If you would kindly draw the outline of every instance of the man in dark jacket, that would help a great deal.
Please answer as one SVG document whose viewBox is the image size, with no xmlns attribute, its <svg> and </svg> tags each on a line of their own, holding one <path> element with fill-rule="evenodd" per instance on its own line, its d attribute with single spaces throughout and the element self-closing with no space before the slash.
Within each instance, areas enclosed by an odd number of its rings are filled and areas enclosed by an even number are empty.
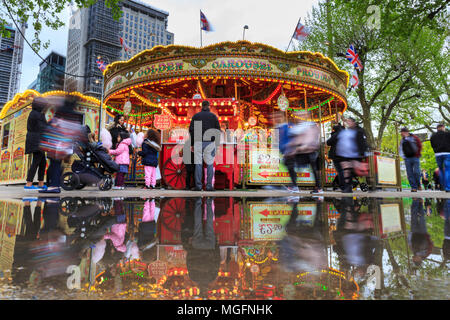
<svg viewBox="0 0 450 320">
<path fill-rule="evenodd" d="M 32 163 L 28 171 L 26 184 L 24 188 L 26 190 L 41 189 L 45 189 L 44 182 L 46 162 L 46 157 L 44 152 L 40 150 L 39 146 L 41 135 L 47 124 L 45 116 L 43 111 L 47 105 L 47 100 L 37 96 L 32 103 L 32 110 L 29 115 L 27 122 L 27 132 L 25 146 L 25 154 L 32 154 L 33 156 Z M 38 186 L 33 186 L 33 181 L 37 170 L 38 170 Z"/>
<path fill-rule="evenodd" d="M 210 105 L 208 101 L 202 101 L 202 110 L 198 113 L 194 115 L 191 121 L 189 129 L 190 136 L 192 140 L 194 151 L 195 177 L 196 191 L 202 191 L 203 158 L 205 160 L 207 167 L 207 180 L 206 191 L 214 191 L 212 184 L 213 174 L 214 174 L 213 167 L 215 154 L 216 144 L 220 143 L 220 134 L 221 136 L 220 125 L 217 116 L 210 111 Z"/>
<path fill-rule="evenodd" d="M 439 124 L 437 127 L 437 132 L 433 133 L 430 139 L 431 145 L 435 153 L 436 162 L 439 168 L 440 174 L 440 185 L 445 188 L 446 192 L 450 192 L 450 132 L 446 131 L 444 124 Z"/>
<path fill-rule="evenodd" d="M 408 178 L 411 188 L 411 192 L 417 192 L 417 190 L 420 186 L 420 179 L 421 173 L 420 164 L 420 160 L 422 148 L 422 143 L 420 139 L 415 135 L 409 132 L 409 130 L 405 127 L 401 129 L 402 138 L 400 148 L 400 156 L 404 159 Z"/>
<path fill-rule="evenodd" d="M 335 185 L 338 185 L 343 191 L 344 185 L 344 177 L 342 169 L 339 161 L 336 155 L 336 151 L 337 139 L 338 135 L 341 130 L 346 129 L 339 123 L 335 125 L 334 125 L 332 129 L 331 136 L 326 142 L 329 147 L 330 145 L 330 149 L 328 154 L 328 158 L 333 161 L 333 164 L 336 170 L 337 174 L 333 182 L 333 190 L 335 189 Z"/>
</svg>

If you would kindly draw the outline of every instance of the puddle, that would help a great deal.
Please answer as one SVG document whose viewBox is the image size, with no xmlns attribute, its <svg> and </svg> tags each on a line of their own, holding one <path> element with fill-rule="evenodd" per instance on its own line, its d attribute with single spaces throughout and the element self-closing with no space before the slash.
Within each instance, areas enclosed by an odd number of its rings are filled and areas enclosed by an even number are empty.
<svg viewBox="0 0 450 320">
<path fill-rule="evenodd" d="M 400 299 L 449 299 L 448 267 L 450 232 L 450 199 L 307 198 L 301 197 L 273 198 L 67 198 L 50 198 L 9 199 L 0 201 L 0 299 L 145 299 L 149 300 L 198 299 L 314 300 L 331 299 L 345 300 Z"/>
</svg>

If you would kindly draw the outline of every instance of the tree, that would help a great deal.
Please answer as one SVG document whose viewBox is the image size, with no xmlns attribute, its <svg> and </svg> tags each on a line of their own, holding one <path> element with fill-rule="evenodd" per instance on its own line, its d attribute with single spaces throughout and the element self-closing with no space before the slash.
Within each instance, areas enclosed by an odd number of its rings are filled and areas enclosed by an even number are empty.
<svg viewBox="0 0 450 320">
<path fill-rule="evenodd" d="M 0 0 L 0 36 L 6 37 L 10 37 L 10 33 L 6 28 L 7 24 L 13 20 L 19 25 L 23 23 L 32 25 L 35 31 L 34 37 L 32 41 L 32 46 L 34 50 L 39 51 L 41 47 L 46 48 L 49 46 L 49 41 L 42 43 L 40 36 L 43 26 L 56 30 L 64 26 L 64 22 L 60 20 L 60 15 L 63 10 L 69 6 L 74 5 L 81 8 L 87 8 L 102 0 Z M 118 21 L 121 15 L 121 9 L 119 3 L 123 0 L 104 0 L 106 7 L 111 8 L 114 19 Z"/>
<path fill-rule="evenodd" d="M 311 35 L 301 45 L 301 50 L 327 52 L 339 67 L 353 74 L 353 66 L 345 59 L 345 54 L 350 44 L 354 44 L 364 67 L 362 71 L 358 71 L 360 86 L 348 95 L 349 106 L 348 110 L 360 119 L 367 133 L 369 145 L 378 150 L 381 146 L 383 134 L 394 118 L 404 125 L 415 124 L 429 124 L 434 115 L 432 110 L 427 107 L 435 101 L 430 101 L 431 94 L 427 94 L 423 84 L 431 76 L 425 72 L 421 73 L 424 79 L 420 80 L 412 63 L 417 63 L 419 57 L 414 54 L 412 58 L 404 59 L 413 51 L 424 52 L 420 42 L 423 37 L 434 43 L 431 34 L 422 33 L 422 29 L 430 30 L 433 36 L 446 31 L 445 13 L 446 5 L 450 0 L 440 0 L 423 2 L 410 0 L 363 1 L 330 0 L 325 3 L 319 3 L 308 16 L 306 23 L 311 28 Z M 428 55 L 436 56 L 436 62 L 443 58 L 441 46 L 435 45 L 428 48 Z M 379 14 L 379 23 L 369 14 L 374 7 Z"/>
</svg>

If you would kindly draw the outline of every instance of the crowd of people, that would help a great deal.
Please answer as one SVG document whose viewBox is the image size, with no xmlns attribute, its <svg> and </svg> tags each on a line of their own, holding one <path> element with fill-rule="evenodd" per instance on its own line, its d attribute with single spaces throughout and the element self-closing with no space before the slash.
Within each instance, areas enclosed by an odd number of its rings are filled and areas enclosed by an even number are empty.
<svg viewBox="0 0 450 320">
<path fill-rule="evenodd" d="M 34 99 L 28 120 L 25 153 L 33 155 L 24 190 L 37 190 L 41 193 L 60 193 L 62 169 L 62 162 L 72 157 L 74 141 L 96 141 L 89 127 L 82 125 L 82 115 L 75 111 L 79 99 L 72 96 L 50 101 L 41 97 Z M 274 117 L 274 127 L 278 129 L 279 149 L 283 157 L 283 162 L 288 170 L 291 182 L 286 188 L 289 192 L 298 193 L 297 168 L 311 166 L 315 184 L 312 194 L 324 193 L 321 178 L 321 163 L 326 160 L 320 152 L 322 138 L 319 128 L 307 111 L 294 112 L 288 123 L 284 112 L 275 112 Z M 146 189 L 155 189 L 157 180 L 161 177 L 158 164 L 161 150 L 161 138 L 158 130 L 150 129 L 145 133 L 136 134 L 133 129 L 127 129 L 124 115 L 118 114 L 112 123 L 101 134 L 101 141 L 118 166 L 118 170 L 115 175 L 114 189 L 121 190 L 125 188 L 125 178 L 129 171 L 130 163 L 130 155 L 141 157 L 141 162 L 144 167 Z M 217 117 L 210 109 L 209 101 L 204 100 L 201 111 L 192 117 L 189 129 L 189 137 L 184 145 L 182 160 L 186 167 L 186 189 L 198 191 L 214 191 L 214 163 L 216 151 L 224 133 L 228 133 L 226 124 L 221 126 Z M 370 190 L 375 190 L 370 181 L 368 160 L 369 150 L 366 133 L 353 118 L 345 118 L 339 114 L 339 119 L 333 127 L 331 135 L 326 143 L 329 147 L 328 158 L 332 161 L 337 173 L 333 185 L 344 193 L 353 193 L 355 177 L 366 177 Z M 428 190 L 431 186 L 429 174 L 419 168 L 423 142 L 406 128 L 402 128 L 399 154 L 404 160 L 408 179 L 412 193 L 423 188 Z M 433 175 L 436 189 L 450 192 L 450 132 L 446 131 L 444 125 L 440 124 L 432 135 L 430 141 L 436 157 L 437 168 Z M 49 107 L 55 108 L 55 113 L 48 123 L 44 114 Z M 45 171 L 48 157 L 50 161 L 45 184 Z M 38 173 L 38 184 L 33 186 L 33 179 Z"/>
</svg>

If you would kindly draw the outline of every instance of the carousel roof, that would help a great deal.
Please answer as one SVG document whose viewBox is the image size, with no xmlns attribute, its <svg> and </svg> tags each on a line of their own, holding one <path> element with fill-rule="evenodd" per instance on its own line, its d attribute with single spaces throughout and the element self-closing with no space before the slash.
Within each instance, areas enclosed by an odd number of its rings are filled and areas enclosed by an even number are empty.
<svg viewBox="0 0 450 320">
<path fill-rule="evenodd" d="M 257 105 L 264 114 L 264 106 L 269 111 L 277 106 L 277 97 L 285 94 L 292 109 L 317 109 L 325 105 L 323 117 L 330 117 L 337 112 L 343 112 L 347 107 L 346 94 L 349 78 L 348 72 L 339 69 L 333 61 L 317 52 L 299 51 L 286 53 L 268 45 L 243 41 L 236 42 L 224 42 L 201 48 L 173 45 L 156 47 L 141 52 L 127 61 L 118 61 L 109 65 L 104 72 L 105 80 L 105 103 L 113 107 L 111 110 L 120 111 L 125 101 L 131 100 L 134 105 L 140 105 L 139 111 L 148 112 L 160 108 L 159 101 L 170 99 L 191 99 L 195 95 L 200 95 L 202 99 L 221 98 L 234 98 L 244 105 Z"/>
</svg>

